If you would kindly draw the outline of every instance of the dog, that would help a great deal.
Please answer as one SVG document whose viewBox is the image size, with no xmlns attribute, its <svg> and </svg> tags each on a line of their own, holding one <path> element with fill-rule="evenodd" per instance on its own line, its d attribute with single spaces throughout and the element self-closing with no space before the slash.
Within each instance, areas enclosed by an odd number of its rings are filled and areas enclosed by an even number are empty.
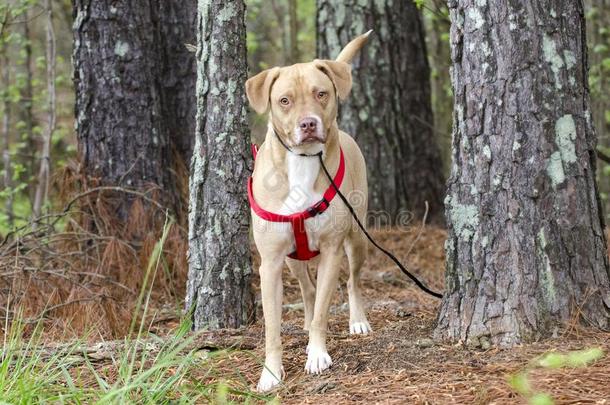
<svg viewBox="0 0 610 405">
<path fill-rule="evenodd" d="M 299 283 L 304 305 L 304 328 L 309 334 L 305 372 L 317 375 L 333 365 L 326 346 L 329 306 L 338 282 L 343 251 L 347 254 L 349 268 L 348 288 L 350 317 L 349 328 L 350 334 L 366 334 L 372 331 L 365 313 L 360 284 L 360 272 L 366 257 L 366 237 L 356 225 L 346 205 L 338 197 L 326 202 L 320 198 L 333 194 L 332 186 L 322 170 L 317 154 L 321 153 L 324 164 L 337 183 L 342 170 L 339 189 L 350 200 L 357 216 L 364 222 L 367 210 L 367 181 L 365 160 L 358 146 L 352 137 L 339 129 L 337 124 L 338 102 L 347 98 L 352 86 L 351 61 L 367 41 L 371 31 L 350 41 L 335 60 L 322 60 L 268 69 L 246 80 L 246 92 L 250 105 L 259 115 L 269 112 L 267 136 L 257 153 L 249 190 L 251 204 L 254 241 L 261 257 L 260 274 L 263 311 L 265 326 L 265 363 L 257 388 L 261 392 L 269 391 L 278 385 L 283 378 L 281 332 L 282 299 L 283 295 L 282 274 L 284 261 Z M 318 266 L 315 284 L 308 270 L 308 262 Z M 306 218 L 294 219 L 301 212 Z"/>
</svg>

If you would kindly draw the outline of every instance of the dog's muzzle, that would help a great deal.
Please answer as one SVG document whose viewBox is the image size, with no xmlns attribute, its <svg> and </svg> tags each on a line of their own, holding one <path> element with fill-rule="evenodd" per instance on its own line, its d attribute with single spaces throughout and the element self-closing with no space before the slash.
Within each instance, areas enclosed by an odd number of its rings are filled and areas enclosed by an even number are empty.
<svg viewBox="0 0 610 405">
<path fill-rule="evenodd" d="M 324 136 L 321 119 L 316 116 L 307 116 L 299 121 L 295 132 L 297 135 L 296 144 L 299 145 L 311 143 L 320 143 L 324 144 L 326 141 L 326 137 Z"/>
</svg>

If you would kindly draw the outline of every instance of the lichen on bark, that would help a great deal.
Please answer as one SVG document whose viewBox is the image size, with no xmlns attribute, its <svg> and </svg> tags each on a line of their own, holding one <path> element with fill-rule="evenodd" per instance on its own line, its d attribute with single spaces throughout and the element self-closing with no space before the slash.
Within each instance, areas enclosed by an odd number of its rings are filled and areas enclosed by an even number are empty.
<svg viewBox="0 0 610 405">
<path fill-rule="evenodd" d="M 546 334 L 559 324 L 578 314 L 597 327 L 609 328 L 610 280 L 603 220 L 595 180 L 595 133 L 590 120 L 586 71 L 586 48 L 582 2 L 535 0 L 499 2 L 484 2 L 473 0 L 454 0 L 449 2 L 451 19 L 452 75 L 455 103 L 452 156 L 453 163 L 446 201 L 448 224 L 446 289 L 434 334 L 436 338 L 478 345 L 484 342 L 500 345 L 512 345 Z M 556 9 L 556 16 L 535 11 Z"/>
<path fill-rule="evenodd" d="M 370 0 L 343 0 L 339 1 L 317 0 L 318 57 L 334 59 L 350 40 L 373 28 L 368 42 L 353 63 L 354 84 L 350 95 L 340 108 L 339 127 L 355 138 L 362 150 L 367 163 L 369 186 L 369 209 L 376 217 L 390 218 L 392 222 L 409 211 L 415 217 L 421 217 L 425 210 L 425 201 L 430 205 L 429 220 L 443 222 L 442 207 L 444 175 L 439 149 L 435 139 L 430 96 L 430 72 L 427 60 L 422 21 L 418 10 L 411 1 Z"/>
<path fill-rule="evenodd" d="M 249 232 L 250 212 L 245 191 L 245 183 L 251 172 L 250 136 L 246 112 L 245 84 L 247 71 L 246 54 L 245 6 L 243 1 L 228 3 L 220 0 L 198 0 L 199 16 L 197 86 L 197 125 L 195 133 L 195 147 L 191 164 L 189 218 L 189 277 L 187 286 L 186 309 L 192 311 L 193 327 L 199 329 L 238 328 L 252 320 L 253 298 L 250 282 L 251 266 Z"/>
</svg>

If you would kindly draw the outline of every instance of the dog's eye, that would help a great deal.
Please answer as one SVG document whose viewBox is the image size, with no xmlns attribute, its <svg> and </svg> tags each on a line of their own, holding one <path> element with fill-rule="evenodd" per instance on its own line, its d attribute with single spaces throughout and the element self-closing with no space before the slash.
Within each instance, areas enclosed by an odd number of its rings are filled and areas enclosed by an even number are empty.
<svg viewBox="0 0 610 405">
<path fill-rule="evenodd" d="M 318 99 L 322 99 L 326 97 L 328 93 L 324 91 L 321 91 L 317 93 L 317 95 Z"/>
<path fill-rule="evenodd" d="M 282 97 L 279 101 L 281 105 L 286 106 L 290 104 L 290 99 L 289 101 L 288 97 Z"/>
</svg>

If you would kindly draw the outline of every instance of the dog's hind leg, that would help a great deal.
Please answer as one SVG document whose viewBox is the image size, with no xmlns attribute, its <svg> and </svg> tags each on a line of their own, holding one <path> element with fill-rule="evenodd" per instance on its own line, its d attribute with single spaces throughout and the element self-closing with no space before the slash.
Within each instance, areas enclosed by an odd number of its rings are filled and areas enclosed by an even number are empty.
<svg viewBox="0 0 610 405">
<path fill-rule="evenodd" d="M 286 262 L 291 272 L 297 279 L 301 290 L 304 308 L 304 329 L 309 330 L 313 315 L 315 299 L 315 286 L 308 270 L 307 262 L 286 258 Z"/>
<path fill-rule="evenodd" d="M 366 317 L 364 309 L 360 281 L 360 276 L 362 267 L 366 258 L 367 249 L 365 235 L 359 230 L 352 230 L 344 242 L 344 247 L 348 258 L 349 266 L 349 279 L 347 285 L 349 298 L 350 322 L 350 334 L 366 334 L 373 331 Z"/>
</svg>

